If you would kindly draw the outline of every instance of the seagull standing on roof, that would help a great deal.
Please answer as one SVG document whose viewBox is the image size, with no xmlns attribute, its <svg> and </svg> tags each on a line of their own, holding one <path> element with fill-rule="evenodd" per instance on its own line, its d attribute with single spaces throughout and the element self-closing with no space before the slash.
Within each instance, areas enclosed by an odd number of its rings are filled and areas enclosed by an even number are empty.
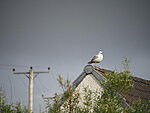
<svg viewBox="0 0 150 113">
<path fill-rule="evenodd" d="M 88 62 L 88 64 L 96 63 L 100 63 L 103 59 L 103 56 L 102 51 L 98 51 L 100 52 L 95 56 L 93 57 L 91 61 Z"/>
</svg>

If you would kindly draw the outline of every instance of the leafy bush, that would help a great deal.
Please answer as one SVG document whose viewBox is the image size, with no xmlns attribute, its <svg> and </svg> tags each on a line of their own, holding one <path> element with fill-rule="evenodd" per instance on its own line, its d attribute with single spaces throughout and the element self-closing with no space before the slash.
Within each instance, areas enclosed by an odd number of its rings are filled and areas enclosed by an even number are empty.
<svg viewBox="0 0 150 113">
<path fill-rule="evenodd" d="M 0 113 L 29 113 L 29 110 L 19 102 L 15 104 L 7 104 L 6 101 L 6 97 L 3 89 L 1 87 L 0 92 Z"/>
</svg>

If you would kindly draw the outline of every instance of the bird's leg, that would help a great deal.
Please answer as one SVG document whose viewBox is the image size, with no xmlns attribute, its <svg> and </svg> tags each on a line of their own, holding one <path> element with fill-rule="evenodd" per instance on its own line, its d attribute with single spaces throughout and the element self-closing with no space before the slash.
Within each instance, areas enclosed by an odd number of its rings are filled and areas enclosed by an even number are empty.
<svg viewBox="0 0 150 113">
<path fill-rule="evenodd" d="M 94 63 L 94 66 L 97 67 L 97 63 Z"/>
<path fill-rule="evenodd" d="M 95 65 L 98 67 L 100 67 L 100 64 L 98 63 Z"/>
</svg>

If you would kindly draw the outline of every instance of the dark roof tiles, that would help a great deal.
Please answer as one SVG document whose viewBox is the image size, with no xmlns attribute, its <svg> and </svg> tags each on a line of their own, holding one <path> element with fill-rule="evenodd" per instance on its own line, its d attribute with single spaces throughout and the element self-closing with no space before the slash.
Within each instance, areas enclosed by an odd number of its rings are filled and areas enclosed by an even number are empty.
<svg viewBox="0 0 150 113">
<path fill-rule="evenodd" d="M 146 80 L 141 78 L 136 77 L 132 77 L 134 84 L 134 88 L 127 92 L 123 94 L 127 102 L 129 102 L 129 103 L 139 99 L 140 98 L 143 100 L 150 98 L 150 80 Z M 105 75 L 105 73 L 108 72 L 112 72 L 112 71 L 105 69 L 104 69 L 94 66 L 95 70 L 102 74 L 104 77 Z M 150 109 L 150 104 L 149 107 Z"/>
</svg>

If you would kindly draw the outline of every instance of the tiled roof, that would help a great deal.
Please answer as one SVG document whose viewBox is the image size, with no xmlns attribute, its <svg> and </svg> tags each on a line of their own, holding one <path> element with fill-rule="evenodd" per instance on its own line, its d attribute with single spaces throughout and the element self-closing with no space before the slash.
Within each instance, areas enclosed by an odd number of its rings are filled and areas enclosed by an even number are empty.
<svg viewBox="0 0 150 113">
<path fill-rule="evenodd" d="M 123 94 L 123 95 L 125 98 L 128 104 L 129 103 L 130 103 L 134 101 L 139 99 L 140 98 L 143 100 L 150 98 L 150 80 L 145 80 L 141 78 L 136 77 L 132 77 L 134 84 L 134 88 L 133 88 L 129 91 Z M 96 70 L 104 76 L 105 76 L 105 73 L 108 72 L 112 72 L 112 71 L 104 69 L 98 67 L 94 67 L 95 69 Z M 150 109 L 150 103 L 148 108 Z"/>
<path fill-rule="evenodd" d="M 134 84 L 134 88 L 129 91 L 128 92 L 124 94 L 124 96 L 126 99 L 128 103 L 130 103 L 140 98 L 143 100 L 145 100 L 149 98 L 150 100 L 150 80 L 145 80 L 137 77 L 133 77 Z M 150 103 L 149 105 L 149 110 L 150 108 Z"/>
</svg>

